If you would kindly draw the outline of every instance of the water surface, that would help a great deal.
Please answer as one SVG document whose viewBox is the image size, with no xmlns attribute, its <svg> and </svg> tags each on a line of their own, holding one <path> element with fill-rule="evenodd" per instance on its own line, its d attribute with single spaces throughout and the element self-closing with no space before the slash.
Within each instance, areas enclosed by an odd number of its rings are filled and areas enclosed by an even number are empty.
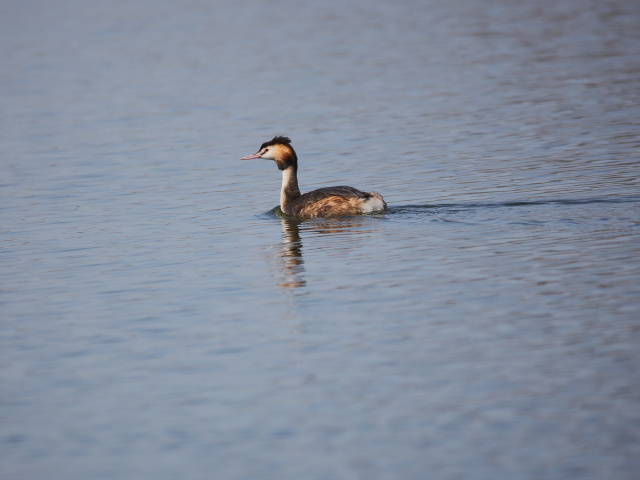
<svg viewBox="0 0 640 480">
<path fill-rule="evenodd" d="M 0 475 L 4 479 L 459 479 L 635 479 L 640 468 L 640 268 L 639 261 L 640 6 L 635 2 L 574 0 L 509 2 L 501 0 L 462 1 L 232 2 L 46 2 L 31 0 L 0 5 L 0 315 Z M 272 163 L 238 161 L 276 134 L 289 134 L 299 155 L 301 190 L 345 184 L 382 193 L 390 206 L 384 214 L 294 222 L 277 214 L 280 174 Z"/>
</svg>

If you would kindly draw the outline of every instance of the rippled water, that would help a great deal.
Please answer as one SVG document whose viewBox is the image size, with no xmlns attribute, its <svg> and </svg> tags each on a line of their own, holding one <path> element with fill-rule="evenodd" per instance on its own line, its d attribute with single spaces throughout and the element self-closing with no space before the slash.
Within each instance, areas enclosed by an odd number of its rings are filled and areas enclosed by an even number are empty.
<svg viewBox="0 0 640 480">
<path fill-rule="evenodd" d="M 230 2 L 182 1 L 47 2 L 32 0 L 0 5 L 0 266 L 0 476 L 4 479 L 498 479 L 635 479 L 640 468 L 640 241 L 640 28 L 640 3 L 624 1 L 462 1 Z M 276 133 L 290 135 L 299 156 L 302 191 L 340 183 L 383 193 L 390 209 L 382 214 L 298 222 L 282 218 L 277 208 L 280 174 L 271 162 L 239 162 Z"/>
</svg>

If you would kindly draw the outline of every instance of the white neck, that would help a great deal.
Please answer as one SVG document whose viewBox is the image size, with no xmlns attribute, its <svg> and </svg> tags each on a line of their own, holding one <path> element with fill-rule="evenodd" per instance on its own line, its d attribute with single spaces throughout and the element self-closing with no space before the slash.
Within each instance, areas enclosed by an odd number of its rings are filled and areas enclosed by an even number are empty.
<svg viewBox="0 0 640 480">
<path fill-rule="evenodd" d="M 282 171 L 282 185 L 280 199 L 281 210 L 290 216 L 292 213 L 293 204 L 301 195 L 300 191 L 298 187 L 296 170 L 297 170 L 295 166 L 290 166 Z"/>
<path fill-rule="evenodd" d="M 294 175 L 293 168 L 289 167 L 282 171 L 282 182 L 280 198 L 280 206 L 284 211 L 286 200 L 286 195 L 285 191 L 287 186 L 291 183 L 292 179 L 292 175 Z"/>
</svg>

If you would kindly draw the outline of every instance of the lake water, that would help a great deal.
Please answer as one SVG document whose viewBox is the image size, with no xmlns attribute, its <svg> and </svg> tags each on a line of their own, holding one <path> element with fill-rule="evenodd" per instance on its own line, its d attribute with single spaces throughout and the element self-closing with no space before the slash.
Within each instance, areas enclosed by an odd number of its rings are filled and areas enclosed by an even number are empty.
<svg viewBox="0 0 640 480">
<path fill-rule="evenodd" d="M 0 477 L 7 480 L 164 479 L 368 480 L 541 479 L 636 480 L 640 467 L 640 3 L 635 1 L 541 0 L 256 1 L 25 1 L 0 5 Z M 270 161 L 239 162 L 277 133 L 290 136 L 299 155 L 301 190 L 345 184 L 382 193 L 390 206 L 385 214 L 296 222 L 278 216 L 280 173 Z"/>
</svg>

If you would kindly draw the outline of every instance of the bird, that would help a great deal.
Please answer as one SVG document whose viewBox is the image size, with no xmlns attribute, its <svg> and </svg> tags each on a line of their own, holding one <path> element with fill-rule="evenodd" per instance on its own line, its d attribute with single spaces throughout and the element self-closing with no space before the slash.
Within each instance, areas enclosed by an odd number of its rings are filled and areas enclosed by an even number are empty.
<svg viewBox="0 0 640 480">
<path fill-rule="evenodd" d="M 283 213 L 291 217 L 306 218 L 321 218 L 361 214 L 382 211 L 386 210 L 387 206 L 382 196 L 375 192 L 364 192 L 349 186 L 341 186 L 325 187 L 302 194 L 299 189 L 297 176 L 298 164 L 297 154 L 291 145 L 291 139 L 285 136 L 276 136 L 271 140 L 263 143 L 257 153 L 243 157 L 241 160 L 259 159 L 273 160 L 278 168 L 282 173 L 282 184 L 280 196 L 280 207 Z"/>
</svg>

